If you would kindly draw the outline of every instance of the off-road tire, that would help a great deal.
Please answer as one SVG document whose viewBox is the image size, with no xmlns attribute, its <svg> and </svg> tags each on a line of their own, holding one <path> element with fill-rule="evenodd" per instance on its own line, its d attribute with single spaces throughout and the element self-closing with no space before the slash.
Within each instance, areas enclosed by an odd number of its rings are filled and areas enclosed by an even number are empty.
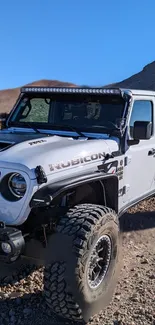
<svg viewBox="0 0 155 325">
<path fill-rule="evenodd" d="M 50 250 L 51 258 L 54 251 L 54 261 L 46 266 L 44 276 L 44 290 L 46 302 L 50 310 L 58 315 L 67 319 L 79 321 L 82 320 L 88 321 L 90 317 L 104 308 L 111 300 L 116 284 L 120 267 L 120 236 L 118 220 L 116 213 L 111 209 L 99 205 L 85 204 L 80 204 L 69 210 L 67 214 L 59 220 L 56 230 L 55 236 L 61 235 L 57 245 L 60 245 L 64 255 L 59 252 L 55 254 L 56 247 L 51 246 Z M 109 268 L 103 281 L 97 290 L 91 289 L 88 285 L 86 275 L 87 262 L 93 248 L 99 237 L 107 233 L 110 235 L 112 244 L 112 253 Z M 71 245 L 67 245 L 67 237 L 71 241 Z"/>
</svg>

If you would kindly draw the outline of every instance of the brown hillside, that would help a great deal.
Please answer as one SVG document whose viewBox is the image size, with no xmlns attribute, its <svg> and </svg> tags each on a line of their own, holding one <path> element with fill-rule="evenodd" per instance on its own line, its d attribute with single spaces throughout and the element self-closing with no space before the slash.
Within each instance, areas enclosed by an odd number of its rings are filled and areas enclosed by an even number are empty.
<svg viewBox="0 0 155 325">
<path fill-rule="evenodd" d="M 120 82 L 116 83 L 111 83 L 110 85 L 106 85 L 106 87 L 112 86 L 125 88 L 140 89 L 151 90 L 155 90 L 155 61 L 153 61 L 153 62 L 145 66 L 142 71 Z M 16 88 L 12 89 L 2 90 L 0 92 L 0 112 L 9 112 L 10 110 L 13 106 L 19 94 L 20 90 L 20 88 Z M 26 85 L 43 86 L 62 86 L 75 87 L 76 85 L 67 82 L 63 82 L 55 80 L 39 80 L 41 81 L 36 81 L 28 84 Z"/>
<path fill-rule="evenodd" d="M 149 90 L 155 90 L 155 61 L 153 61 L 153 62 L 147 65 L 138 73 L 120 82 L 113 84 L 113 86 L 118 86 L 124 88 L 138 89 Z"/>
<path fill-rule="evenodd" d="M 20 92 L 20 88 L 16 88 L 12 89 L 2 90 L 0 92 L 0 112 L 9 112 L 12 108 Z M 37 81 L 27 84 L 26 87 L 27 85 L 32 86 L 46 86 L 50 87 L 55 86 L 66 86 L 71 87 L 75 86 L 74 84 L 66 82 L 63 82 L 55 80 L 39 80 L 41 81 Z"/>
</svg>

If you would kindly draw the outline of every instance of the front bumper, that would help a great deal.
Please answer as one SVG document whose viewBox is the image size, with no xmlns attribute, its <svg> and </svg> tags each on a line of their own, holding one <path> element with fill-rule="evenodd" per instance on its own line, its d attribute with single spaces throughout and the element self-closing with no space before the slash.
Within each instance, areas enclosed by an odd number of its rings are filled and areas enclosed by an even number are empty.
<svg viewBox="0 0 155 325">
<path fill-rule="evenodd" d="M 21 231 L 19 229 L 11 227 L 7 227 L 3 222 L 0 222 L 0 262 L 11 263 L 17 260 L 20 256 L 24 250 L 25 245 L 25 241 Z"/>
</svg>

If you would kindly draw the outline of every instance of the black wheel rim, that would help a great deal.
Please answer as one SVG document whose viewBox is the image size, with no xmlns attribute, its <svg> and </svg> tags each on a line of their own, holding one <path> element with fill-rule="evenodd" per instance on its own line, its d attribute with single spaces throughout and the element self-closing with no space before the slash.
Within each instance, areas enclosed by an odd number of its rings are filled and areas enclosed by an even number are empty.
<svg viewBox="0 0 155 325">
<path fill-rule="evenodd" d="M 88 280 L 88 284 L 91 289 L 95 289 L 101 284 L 105 277 L 108 270 L 111 258 L 111 256 L 112 246 L 110 237 L 107 235 L 103 235 L 103 236 L 99 238 L 94 247 L 89 260 L 87 274 Z"/>
</svg>

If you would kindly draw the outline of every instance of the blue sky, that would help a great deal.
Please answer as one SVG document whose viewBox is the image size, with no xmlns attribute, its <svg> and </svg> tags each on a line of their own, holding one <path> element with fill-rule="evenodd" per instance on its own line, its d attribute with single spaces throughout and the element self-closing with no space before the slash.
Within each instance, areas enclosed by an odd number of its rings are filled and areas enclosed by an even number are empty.
<svg viewBox="0 0 155 325">
<path fill-rule="evenodd" d="M 121 80 L 139 71 L 148 63 L 155 60 L 155 44 L 154 40 L 155 24 L 154 16 L 155 10 L 155 0 L 149 0 L 145 1 L 135 0 L 126 1 L 120 0 L 113 0 L 109 1 L 103 0 L 28 0 L 24 1 L 16 0 L 1 0 L 0 7 L 0 89 L 10 88 L 24 85 L 29 82 L 41 79 L 54 79 L 76 83 L 76 84 L 101 85 Z"/>
</svg>

